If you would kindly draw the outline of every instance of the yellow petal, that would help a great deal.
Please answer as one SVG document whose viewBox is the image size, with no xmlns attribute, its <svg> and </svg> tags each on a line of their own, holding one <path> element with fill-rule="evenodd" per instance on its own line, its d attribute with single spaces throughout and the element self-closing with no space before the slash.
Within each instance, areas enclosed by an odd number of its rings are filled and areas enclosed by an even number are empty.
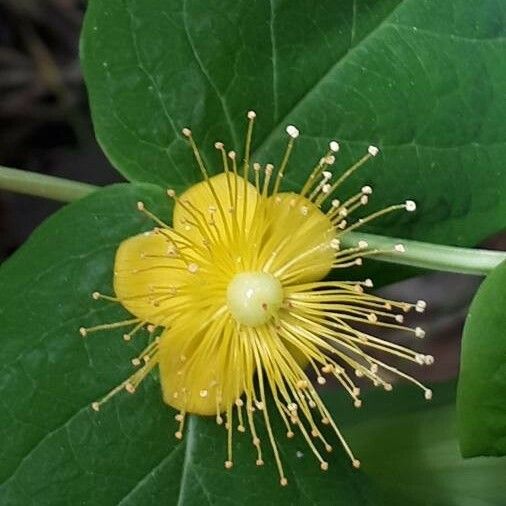
<svg viewBox="0 0 506 506">
<path fill-rule="evenodd" d="M 230 344 L 234 338 L 238 341 L 234 326 L 229 320 L 224 322 L 212 321 L 212 313 L 207 312 L 198 314 L 192 314 L 175 322 L 173 327 L 167 330 L 162 334 L 159 347 L 159 362 L 161 383 L 164 401 L 171 406 L 179 410 L 200 415 L 213 415 L 226 410 L 240 397 L 243 391 L 246 366 L 237 371 L 240 355 L 233 352 L 234 344 Z M 252 379 L 254 372 L 251 365 L 249 370 Z"/>
<path fill-rule="evenodd" d="M 179 258 L 169 257 L 174 247 L 174 236 L 170 231 L 158 232 L 152 231 L 129 238 L 121 243 L 116 254 L 114 273 L 114 288 L 116 295 L 124 307 L 134 315 L 142 320 L 153 324 L 166 326 L 171 321 L 173 313 L 172 309 L 175 304 L 181 302 L 181 297 L 174 296 L 178 288 L 192 280 L 192 275 L 188 270 L 185 263 Z"/>
<path fill-rule="evenodd" d="M 226 239 L 226 230 L 233 230 L 235 218 L 240 229 L 246 232 L 250 229 L 259 195 L 254 186 L 242 178 L 231 173 L 221 173 L 205 181 L 195 184 L 180 196 L 174 207 L 173 222 L 174 229 L 184 234 L 197 244 L 201 245 L 204 237 L 196 224 L 200 225 L 200 230 L 204 227 L 211 236 L 217 230 L 221 238 Z M 210 220 L 216 224 L 213 231 L 209 226 Z M 203 223 L 204 218 L 207 225 Z"/>
<path fill-rule="evenodd" d="M 275 259 L 270 267 L 269 272 L 277 274 L 283 284 L 290 285 L 321 280 L 331 271 L 335 251 L 330 246 L 331 239 L 335 237 L 335 232 L 331 222 L 323 212 L 309 200 L 294 193 L 282 193 L 269 199 L 267 212 L 270 216 L 271 224 L 269 229 L 268 240 L 271 244 L 266 250 L 277 250 Z"/>
</svg>

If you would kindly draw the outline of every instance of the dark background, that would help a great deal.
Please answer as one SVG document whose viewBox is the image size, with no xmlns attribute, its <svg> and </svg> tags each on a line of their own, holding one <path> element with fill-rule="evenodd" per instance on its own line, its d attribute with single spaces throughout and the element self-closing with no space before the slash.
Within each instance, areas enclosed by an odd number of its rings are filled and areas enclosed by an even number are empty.
<svg viewBox="0 0 506 506">
<path fill-rule="evenodd" d="M 78 56 L 79 34 L 86 2 L 74 0 L 0 0 L 0 164 L 7 166 L 103 185 L 122 179 L 104 157 L 94 138 Z M 0 192 L 0 261 L 14 252 L 44 219 L 60 207 L 58 203 L 37 198 Z"/>
<path fill-rule="evenodd" d="M 0 165 L 24 169 L 102 185 L 121 180 L 102 153 L 94 138 L 86 95 L 78 58 L 79 34 L 86 2 L 75 0 L 0 0 Z M 389 297 L 405 300 L 426 299 L 429 303 L 429 310 L 418 322 L 427 330 L 426 352 L 434 355 L 437 360 L 434 366 L 425 370 L 425 380 L 438 381 L 454 377 L 457 372 L 462 326 L 470 302 L 480 281 L 477 277 L 433 273 L 405 281 L 382 290 Z M 44 219 L 59 208 L 61 204 L 47 200 L 0 191 L 0 262 L 12 254 Z M 505 235 L 487 241 L 487 246 L 499 249 L 506 249 Z"/>
</svg>

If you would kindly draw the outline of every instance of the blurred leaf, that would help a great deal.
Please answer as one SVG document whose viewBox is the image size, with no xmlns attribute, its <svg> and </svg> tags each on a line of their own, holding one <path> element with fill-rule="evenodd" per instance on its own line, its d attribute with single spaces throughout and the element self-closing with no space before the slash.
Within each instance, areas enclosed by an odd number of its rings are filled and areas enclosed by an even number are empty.
<svg viewBox="0 0 506 506">
<path fill-rule="evenodd" d="M 364 470 L 374 481 L 378 487 L 383 504 L 390 506 L 497 506 L 503 506 L 506 495 L 506 458 L 495 459 L 483 457 L 465 461 L 459 453 L 454 402 L 454 384 L 435 387 L 433 406 L 428 406 L 426 401 L 415 396 L 412 388 L 401 388 L 391 396 L 390 405 L 385 400 L 385 393 L 373 392 L 366 396 L 364 409 L 368 414 L 360 413 L 353 418 L 355 422 L 348 432 L 363 463 Z"/>
<path fill-rule="evenodd" d="M 153 225 L 134 208 L 139 197 L 163 218 L 171 211 L 159 187 L 145 185 L 119 185 L 101 191 L 63 209 L 46 222 L 18 252 L 0 268 L 0 340 L 2 347 L 2 368 L 0 374 L 0 505 L 121 505 L 177 504 L 194 505 L 219 503 L 224 505 L 299 504 L 376 505 L 368 491 L 366 475 L 354 470 L 338 448 L 329 456 L 330 470 L 323 473 L 300 437 L 289 441 L 283 436 L 286 430 L 277 419 L 276 424 L 290 486 L 281 488 L 271 451 L 265 443 L 265 466 L 257 469 L 251 438 L 238 432 L 234 444 L 235 467 L 228 472 L 223 465 L 226 455 L 226 431 L 211 419 L 190 418 L 184 441 L 175 440 L 174 412 L 162 403 L 159 384 L 151 377 L 135 396 L 121 393 L 97 414 L 91 410 L 90 403 L 102 396 L 132 373 L 131 360 L 142 348 L 149 336 L 140 336 L 128 343 L 123 342 L 121 330 L 92 334 L 84 340 L 79 334 L 78 328 L 128 318 L 125 311 L 113 304 L 92 300 L 90 294 L 96 290 L 110 294 L 114 254 L 119 242 Z"/>
<path fill-rule="evenodd" d="M 415 197 L 419 204 L 418 213 L 397 215 L 382 220 L 373 230 L 391 235 L 459 245 L 472 245 L 506 226 L 506 201 L 503 197 L 506 184 L 506 104 L 503 85 L 506 75 L 505 3 L 498 0 L 471 1 L 467 0 L 381 0 L 267 1 L 223 0 L 217 3 L 198 0 L 91 0 L 82 39 L 82 55 L 96 131 L 103 148 L 120 172 L 132 180 L 149 181 L 179 189 L 190 185 L 197 177 L 191 155 L 180 135 L 181 127 L 191 126 L 212 171 L 221 164 L 212 144 L 221 139 L 230 148 L 241 149 L 247 109 L 255 109 L 258 114 L 254 160 L 279 163 L 284 147 L 284 126 L 292 123 L 300 127 L 302 135 L 285 182 L 297 188 L 333 137 L 339 139 L 342 147 L 336 171 L 343 169 L 372 143 L 381 146 L 383 154 L 356 175 L 343 191 L 346 196 L 366 183 L 374 186 L 373 208 Z"/>
<path fill-rule="evenodd" d="M 466 457 L 473 457 L 479 455 L 506 455 L 506 263 L 502 263 L 488 276 L 480 287 L 474 299 L 468 314 L 463 337 L 458 397 L 458 414 L 460 443 L 462 454 Z"/>
</svg>

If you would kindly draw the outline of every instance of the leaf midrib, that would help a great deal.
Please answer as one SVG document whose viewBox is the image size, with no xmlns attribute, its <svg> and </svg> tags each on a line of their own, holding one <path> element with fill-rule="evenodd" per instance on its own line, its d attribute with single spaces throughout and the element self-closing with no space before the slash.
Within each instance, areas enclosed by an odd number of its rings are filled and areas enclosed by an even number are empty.
<svg viewBox="0 0 506 506">
<path fill-rule="evenodd" d="M 288 122 L 288 118 L 303 104 L 308 100 L 311 95 L 320 85 L 326 79 L 338 68 L 346 63 L 347 59 L 352 55 L 360 48 L 384 26 L 387 25 L 397 10 L 409 0 L 399 0 L 398 4 L 391 10 L 389 14 L 385 16 L 381 22 L 377 25 L 368 33 L 363 36 L 355 45 L 351 45 L 347 52 L 340 58 L 335 61 L 314 83 L 290 108 L 286 114 L 276 123 L 272 129 L 253 152 L 252 157 L 257 157 L 265 148 L 265 146 L 270 144 L 273 138 L 279 136 L 278 131 L 282 125 Z"/>
<path fill-rule="evenodd" d="M 173 459 L 178 455 L 180 451 L 185 445 L 182 443 L 175 447 L 166 455 L 154 466 L 149 469 L 146 473 L 129 491 L 118 503 L 118 506 L 124 505 L 127 500 L 135 493 L 142 488 L 143 485 L 148 482 L 149 477 L 154 475 L 154 473 L 169 461 Z"/>
</svg>

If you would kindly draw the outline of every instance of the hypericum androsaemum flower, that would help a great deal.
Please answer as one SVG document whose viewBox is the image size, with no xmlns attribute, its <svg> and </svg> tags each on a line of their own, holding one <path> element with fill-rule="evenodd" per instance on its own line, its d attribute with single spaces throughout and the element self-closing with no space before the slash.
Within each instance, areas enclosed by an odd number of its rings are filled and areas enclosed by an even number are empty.
<svg viewBox="0 0 506 506">
<path fill-rule="evenodd" d="M 328 151 L 318 162 L 299 193 L 279 191 L 298 132 L 294 126 L 287 126 L 288 144 L 279 168 L 250 162 L 250 150 L 255 113 L 250 111 L 243 159 L 218 142 L 214 145 L 222 157 L 223 173 L 210 177 L 189 129 L 182 130 L 192 148 L 204 180 L 178 196 L 170 188 L 166 194 L 175 201 L 172 227 L 165 223 L 139 202 L 137 207 L 156 223 L 154 230 L 126 239 L 117 250 L 114 271 L 115 298 L 94 292 L 93 297 L 121 303 L 136 318 L 121 322 L 80 330 L 83 336 L 94 330 L 132 326 L 123 339 L 129 340 L 142 327 L 158 335 L 133 363 L 138 371 L 92 407 L 98 411 L 102 403 L 124 388 L 131 393 L 154 367 L 158 366 L 164 402 L 178 410 L 176 438 L 182 438 L 186 415 L 215 416 L 217 424 L 224 424 L 228 436 L 225 468 L 233 467 L 233 432 L 249 430 L 259 466 L 263 464 L 263 447 L 254 424 L 262 417 L 283 486 L 287 481 L 271 421 L 271 412 L 276 411 L 285 425 L 287 438 L 299 430 L 324 471 L 329 467 L 322 453 L 333 449 L 320 430 L 321 424 L 330 426 L 356 468 L 360 466 L 316 388 L 330 377 L 335 378 L 352 398 L 355 407 L 361 407 L 360 391 L 352 376 L 363 377 L 387 390 L 393 389 L 388 377 L 399 376 L 419 386 L 429 400 L 432 392 L 416 380 L 376 357 L 387 354 L 423 365 L 430 365 L 434 358 L 375 337 L 371 328 L 380 327 L 405 330 L 420 338 L 424 336 L 423 329 L 403 327 L 403 314 L 413 309 L 422 313 L 426 305 L 422 300 L 412 304 L 387 300 L 364 292 L 373 285 L 370 279 L 358 282 L 324 280 L 331 271 L 361 265 L 363 257 L 379 253 L 362 240 L 355 248 L 341 248 L 340 239 L 345 233 L 394 210 L 415 211 L 414 201 L 392 206 L 351 223 L 350 218 L 357 209 L 366 204 L 372 189 L 368 186 L 342 202 L 331 198 L 343 181 L 379 151 L 371 145 L 364 157 L 334 180 L 331 169 L 340 146 L 332 140 Z M 401 243 L 394 250 L 402 254 Z"/>
</svg>

